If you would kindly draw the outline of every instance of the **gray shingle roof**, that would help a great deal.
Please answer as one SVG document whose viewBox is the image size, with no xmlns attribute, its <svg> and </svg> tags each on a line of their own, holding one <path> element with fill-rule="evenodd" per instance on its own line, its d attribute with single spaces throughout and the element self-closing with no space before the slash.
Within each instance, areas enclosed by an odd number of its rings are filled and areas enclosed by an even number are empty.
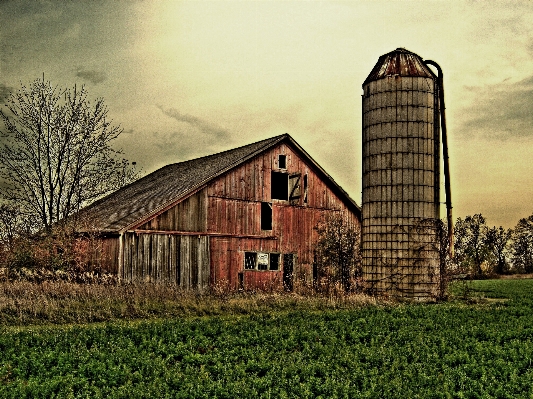
<svg viewBox="0 0 533 399">
<path fill-rule="evenodd" d="M 90 230 L 105 232 L 119 232 L 146 219 L 204 185 L 212 179 L 250 159 L 284 140 L 288 140 L 308 158 L 342 193 L 359 211 L 358 206 L 349 197 L 308 155 L 288 134 L 284 134 L 234 149 L 208 156 L 169 165 L 157 170 L 103 198 L 83 209 L 79 214 L 90 224 Z"/>
</svg>

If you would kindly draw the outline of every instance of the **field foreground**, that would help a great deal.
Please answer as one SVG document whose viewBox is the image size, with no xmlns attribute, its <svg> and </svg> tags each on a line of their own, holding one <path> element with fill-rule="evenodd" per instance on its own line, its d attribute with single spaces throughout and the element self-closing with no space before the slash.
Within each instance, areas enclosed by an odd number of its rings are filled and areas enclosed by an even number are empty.
<svg viewBox="0 0 533 399">
<path fill-rule="evenodd" d="M 326 298 L 306 299 L 269 295 L 240 298 L 182 298 L 181 303 L 169 293 L 163 294 L 152 303 L 154 293 L 127 295 L 115 304 L 103 291 L 101 300 L 85 292 L 63 294 L 70 299 L 52 298 L 36 291 L 31 294 L 20 291 L 20 300 L 15 305 L 16 294 L 7 287 L 0 296 L 0 398 L 78 398 L 232 398 L 236 397 L 295 398 L 478 398 L 533 398 L 533 279 L 516 280 L 488 280 L 457 284 L 452 291 L 459 298 L 443 304 L 389 304 L 361 298 L 348 300 Z M 52 313 L 37 305 L 47 299 Z M 92 320 L 86 306 L 96 315 Z"/>
</svg>

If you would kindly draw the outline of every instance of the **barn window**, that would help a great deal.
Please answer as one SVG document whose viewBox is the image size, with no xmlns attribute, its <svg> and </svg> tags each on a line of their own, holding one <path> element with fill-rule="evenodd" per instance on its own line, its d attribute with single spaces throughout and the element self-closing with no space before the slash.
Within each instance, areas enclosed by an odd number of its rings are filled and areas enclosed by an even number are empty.
<svg viewBox="0 0 533 399">
<path fill-rule="evenodd" d="M 268 270 L 269 266 L 269 254 L 267 253 L 258 253 L 257 256 L 257 269 L 260 270 Z"/>
<path fill-rule="evenodd" d="M 255 269 L 256 267 L 256 265 L 257 253 L 253 252 L 245 252 L 245 263 L 244 268 L 247 269 Z"/>
<path fill-rule="evenodd" d="M 283 200 L 287 201 L 289 194 L 289 175 L 286 173 L 272 171 L 271 176 L 271 198 L 274 199 Z"/>
<path fill-rule="evenodd" d="M 276 271 L 280 270 L 280 262 L 281 254 L 277 253 L 253 252 L 245 252 L 245 264 L 244 266 L 245 270 Z"/>
<path fill-rule="evenodd" d="M 261 205 L 261 230 L 272 230 L 272 204 L 268 202 L 262 202 Z"/>
<path fill-rule="evenodd" d="M 278 155 L 278 167 L 281 169 L 286 169 L 286 155 Z"/>
<path fill-rule="evenodd" d="M 276 253 L 271 253 L 270 256 L 270 270 L 279 270 L 279 268 L 280 254 Z"/>
</svg>

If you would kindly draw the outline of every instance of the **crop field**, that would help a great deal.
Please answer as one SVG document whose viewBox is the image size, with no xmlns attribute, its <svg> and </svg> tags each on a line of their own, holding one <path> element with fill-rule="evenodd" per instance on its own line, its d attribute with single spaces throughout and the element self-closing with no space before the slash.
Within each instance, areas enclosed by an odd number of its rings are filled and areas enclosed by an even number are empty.
<svg viewBox="0 0 533 399">
<path fill-rule="evenodd" d="M 213 314 L 177 316 L 171 308 L 172 316 L 122 321 L 118 319 L 97 323 L 52 324 L 22 326 L 14 324 L 0 328 L 0 398 L 256 398 L 533 398 L 533 279 L 518 280 L 492 280 L 458 283 L 451 289 L 456 299 L 441 304 L 396 304 L 373 302 L 320 306 L 315 302 L 292 302 L 263 298 L 266 304 L 240 308 L 240 312 L 219 310 Z"/>
</svg>

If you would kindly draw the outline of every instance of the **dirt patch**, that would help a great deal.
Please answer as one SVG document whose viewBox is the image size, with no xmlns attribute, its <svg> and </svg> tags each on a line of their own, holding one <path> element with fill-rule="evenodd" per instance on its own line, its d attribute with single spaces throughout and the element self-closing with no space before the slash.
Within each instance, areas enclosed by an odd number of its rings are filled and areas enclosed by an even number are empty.
<svg viewBox="0 0 533 399">
<path fill-rule="evenodd" d="M 501 279 L 533 279 L 533 273 L 529 273 L 531 274 L 520 274 L 506 275 L 502 275 L 498 277 Z"/>
</svg>

